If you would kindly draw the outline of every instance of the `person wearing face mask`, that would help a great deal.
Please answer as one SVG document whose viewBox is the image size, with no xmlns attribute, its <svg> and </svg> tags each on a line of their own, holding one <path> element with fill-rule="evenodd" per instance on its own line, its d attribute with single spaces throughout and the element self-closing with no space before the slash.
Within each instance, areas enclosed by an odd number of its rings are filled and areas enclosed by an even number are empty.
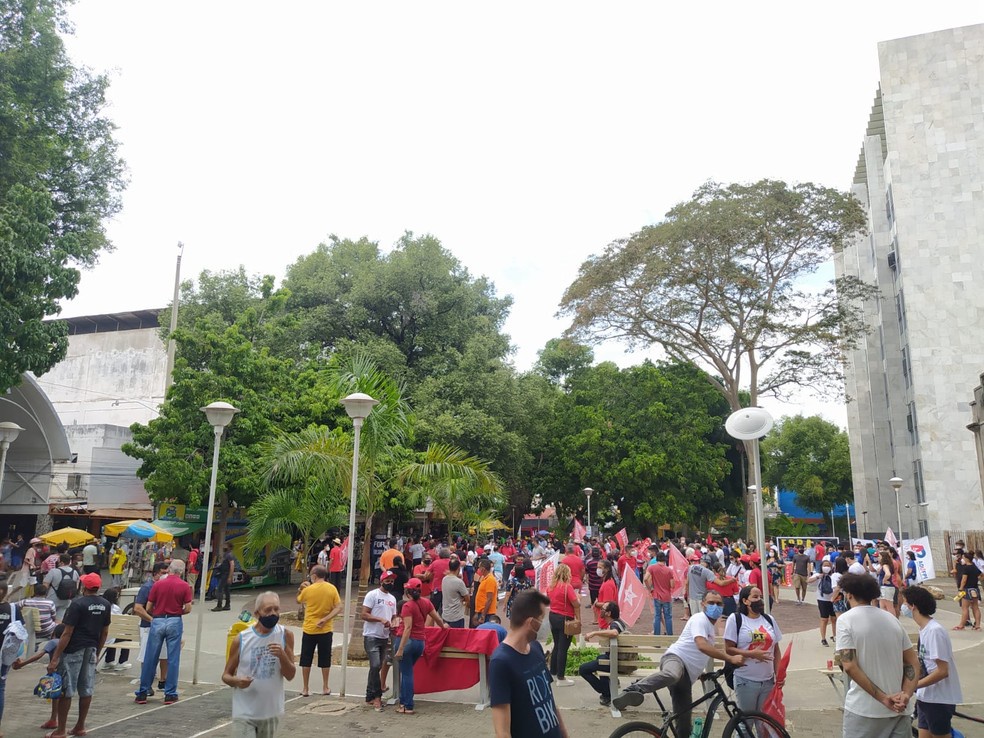
<svg viewBox="0 0 984 738">
<path fill-rule="evenodd" d="M 701 603 L 703 610 L 690 617 L 679 638 L 669 647 L 661 658 L 659 671 L 636 681 L 612 699 L 612 704 L 620 710 L 643 704 L 645 695 L 666 687 L 670 692 L 673 712 L 680 715 L 676 724 L 678 736 L 690 736 L 691 729 L 692 685 L 700 676 L 707 664 L 708 657 L 724 661 L 740 668 L 747 662 L 743 654 L 729 654 L 715 646 L 715 623 L 723 614 L 723 600 L 717 592 L 707 590 Z"/>
<path fill-rule="evenodd" d="M 738 612 L 729 616 L 724 633 L 727 654 L 745 656 L 745 664 L 734 671 L 734 688 L 737 703 L 742 711 L 761 711 L 767 696 L 776 684 L 776 672 L 780 659 L 779 643 L 782 637 L 781 630 L 775 620 L 766 614 L 762 591 L 758 587 L 746 586 L 739 594 Z"/>
<path fill-rule="evenodd" d="M 554 738 L 566 738 L 568 733 L 554 699 L 551 684 L 553 678 L 547 669 L 544 651 L 537 639 L 537 634 L 547 616 L 548 597 L 534 588 L 517 593 L 509 617 L 509 633 L 490 658 L 488 673 L 489 691 L 495 738 L 523 737 Z"/>
<path fill-rule="evenodd" d="M 293 632 L 279 624 L 280 600 L 276 593 L 268 591 L 257 596 L 254 608 L 255 625 L 241 632 L 232 643 L 229 656 L 222 677 L 224 683 L 233 688 L 232 713 L 235 735 L 252 738 L 273 738 L 285 711 L 284 680 L 292 681 L 296 672 L 293 653 L 294 639 Z"/>
<path fill-rule="evenodd" d="M 416 578 L 412 578 L 406 583 L 405 590 L 407 598 L 402 607 L 399 646 L 394 656 L 399 663 L 401 681 L 399 698 L 400 706 L 397 710 L 398 714 L 414 715 L 414 665 L 423 653 L 425 637 L 425 625 L 428 619 L 436 626 L 444 628 L 448 627 L 429 600 L 422 598 L 421 593 L 422 582 Z"/>
<path fill-rule="evenodd" d="M 916 690 L 919 738 L 941 738 L 952 735 L 951 720 L 957 704 L 962 702 L 962 690 L 954 659 L 951 641 L 947 630 L 932 617 L 937 608 L 936 602 L 930 591 L 918 586 L 909 586 L 902 591 L 901 616 L 913 618 L 919 628 L 918 656 L 921 668 Z"/>
<path fill-rule="evenodd" d="M 390 640 L 390 632 L 397 616 L 397 601 L 391 590 L 396 575 L 388 570 L 381 575 L 380 587 L 369 592 L 364 599 L 362 610 L 364 648 L 368 656 L 369 668 L 365 702 L 379 712 L 383 711 L 382 696 L 386 690 L 385 683 L 391 655 Z"/>
<path fill-rule="evenodd" d="M 602 581 L 598 593 L 597 602 L 609 602 L 618 600 L 618 593 L 617 586 L 614 579 L 612 563 L 607 559 L 602 559 L 597 563 L 596 575 Z M 595 608 L 596 618 L 600 629 L 604 630 L 609 627 L 609 623 L 596 603 Z"/>
<path fill-rule="evenodd" d="M 829 623 L 832 628 L 832 637 L 836 637 L 836 614 L 832 600 L 834 589 L 837 585 L 841 575 L 834 571 L 834 565 L 828 561 L 821 561 L 820 572 L 812 575 L 808 578 L 808 583 L 818 581 L 817 596 L 817 604 L 819 612 L 820 622 L 821 645 L 828 648 L 829 644 L 826 635 Z"/>
</svg>

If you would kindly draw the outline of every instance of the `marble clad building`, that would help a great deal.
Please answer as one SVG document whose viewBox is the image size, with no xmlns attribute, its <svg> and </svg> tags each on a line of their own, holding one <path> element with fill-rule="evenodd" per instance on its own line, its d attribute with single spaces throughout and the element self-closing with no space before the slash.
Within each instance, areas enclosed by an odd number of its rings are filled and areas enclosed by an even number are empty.
<svg viewBox="0 0 984 738">
<path fill-rule="evenodd" d="M 880 84 L 875 96 L 851 190 L 868 208 L 870 234 L 847 248 L 834 259 L 838 275 L 854 275 L 881 288 L 882 297 L 863 306 L 871 331 L 865 343 L 847 356 L 848 424 L 859 525 L 871 533 L 898 528 L 895 493 L 887 481 L 894 476 L 902 477 L 902 524 L 906 534 L 930 536 L 939 574 L 943 572 L 945 532 L 958 539 L 967 531 L 984 530 L 984 502 L 974 436 L 966 430 L 972 419 L 970 403 L 984 363 L 984 25 L 974 25 L 879 43 Z"/>
</svg>

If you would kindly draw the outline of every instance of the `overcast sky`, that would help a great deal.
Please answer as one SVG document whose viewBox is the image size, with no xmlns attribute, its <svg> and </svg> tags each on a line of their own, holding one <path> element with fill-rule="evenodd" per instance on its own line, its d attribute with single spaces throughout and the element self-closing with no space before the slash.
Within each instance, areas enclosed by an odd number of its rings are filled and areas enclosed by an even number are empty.
<svg viewBox="0 0 984 738">
<path fill-rule="evenodd" d="M 515 365 L 526 370 L 546 341 L 566 326 L 552 316 L 583 260 L 661 216 L 706 180 L 751 181 L 766 177 L 849 188 L 878 79 L 877 41 L 984 22 L 979 2 L 745 3 L 637 3 L 299 2 L 285 3 L 80 0 L 70 13 L 77 32 L 67 43 L 75 61 L 111 75 L 110 110 L 131 176 L 122 212 L 108 227 L 116 250 L 83 276 L 79 297 L 64 307 L 64 316 L 158 307 L 170 302 L 177 241 L 186 243 L 182 277 L 244 265 L 251 272 L 276 274 L 331 234 L 355 238 L 366 235 L 388 249 L 404 230 L 434 234 L 476 275 L 486 275 L 516 302 L 506 329 L 516 347 Z M 843 426 L 844 411 L 805 396 L 799 404 L 766 404 L 775 415 L 819 412 Z M 597 348 L 596 356 L 630 364 L 642 359 L 613 345 Z"/>
</svg>

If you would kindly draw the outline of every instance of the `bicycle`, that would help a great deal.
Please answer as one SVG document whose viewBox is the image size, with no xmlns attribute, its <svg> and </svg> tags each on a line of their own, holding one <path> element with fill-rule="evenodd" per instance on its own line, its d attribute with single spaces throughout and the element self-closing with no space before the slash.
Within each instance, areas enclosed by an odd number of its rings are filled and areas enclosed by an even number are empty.
<svg viewBox="0 0 984 738">
<path fill-rule="evenodd" d="M 702 674 L 699 680 L 703 683 L 710 683 L 714 686 L 698 699 L 692 702 L 690 709 L 710 701 L 701 732 L 701 738 L 711 738 L 713 722 L 719 708 L 723 707 L 729 719 L 721 734 L 722 738 L 791 738 L 784 727 L 771 716 L 755 711 L 743 712 L 719 681 L 724 674 L 724 669 Z M 657 738 L 691 738 L 679 734 L 675 722 L 680 713 L 668 713 L 658 695 L 654 695 L 662 711 L 663 721 L 661 727 L 644 721 L 632 721 L 621 725 L 611 734 L 610 738 L 624 738 L 628 736 L 653 736 Z"/>
</svg>

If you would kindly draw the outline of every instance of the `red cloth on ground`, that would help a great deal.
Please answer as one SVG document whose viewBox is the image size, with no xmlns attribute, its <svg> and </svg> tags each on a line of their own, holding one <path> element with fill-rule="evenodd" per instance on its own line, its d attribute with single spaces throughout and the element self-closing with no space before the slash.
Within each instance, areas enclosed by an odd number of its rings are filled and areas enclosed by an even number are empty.
<svg viewBox="0 0 984 738">
<path fill-rule="evenodd" d="M 418 660 L 414 668 L 414 694 L 422 694 L 470 688 L 479 682 L 479 666 L 477 660 L 458 658 L 440 658 L 440 650 L 445 647 L 453 648 L 473 653 L 483 653 L 490 657 L 499 644 L 495 631 L 474 629 L 425 627 L 425 644 L 423 657 Z"/>
</svg>

